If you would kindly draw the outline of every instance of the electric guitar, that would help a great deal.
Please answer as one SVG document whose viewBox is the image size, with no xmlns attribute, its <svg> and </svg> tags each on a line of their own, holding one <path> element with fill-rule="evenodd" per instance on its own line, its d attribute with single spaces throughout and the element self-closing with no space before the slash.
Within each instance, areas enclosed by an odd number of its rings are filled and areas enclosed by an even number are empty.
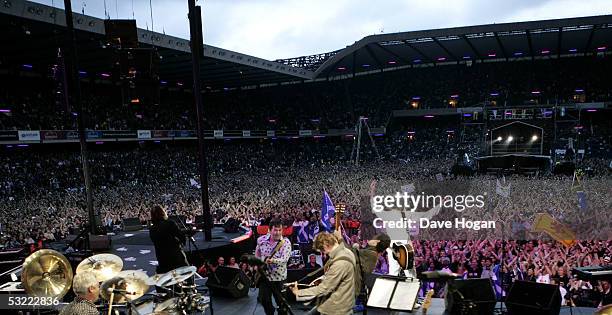
<svg viewBox="0 0 612 315">
<path fill-rule="evenodd" d="M 434 289 L 430 289 L 427 293 L 423 303 L 422 306 L 422 314 L 425 315 L 426 315 L 428 310 L 431 305 L 431 301 L 434 293 Z"/>
</svg>

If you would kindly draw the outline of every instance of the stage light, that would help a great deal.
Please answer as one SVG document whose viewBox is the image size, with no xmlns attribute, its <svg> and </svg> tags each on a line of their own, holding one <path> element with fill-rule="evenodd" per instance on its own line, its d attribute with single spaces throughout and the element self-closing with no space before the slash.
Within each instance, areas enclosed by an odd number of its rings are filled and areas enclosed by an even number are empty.
<svg viewBox="0 0 612 315">
<path fill-rule="evenodd" d="M 507 142 L 512 142 L 514 138 L 512 137 L 514 136 L 510 136 L 507 138 Z"/>
<path fill-rule="evenodd" d="M 499 135 L 496 140 L 497 141 L 501 141 L 502 139 L 501 135 L 500 137 Z"/>
<path fill-rule="evenodd" d="M 533 135 L 531 139 L 532 141 L 536 141 L 538 138 L 538 136 L 537 135 Z"/>
</svg>

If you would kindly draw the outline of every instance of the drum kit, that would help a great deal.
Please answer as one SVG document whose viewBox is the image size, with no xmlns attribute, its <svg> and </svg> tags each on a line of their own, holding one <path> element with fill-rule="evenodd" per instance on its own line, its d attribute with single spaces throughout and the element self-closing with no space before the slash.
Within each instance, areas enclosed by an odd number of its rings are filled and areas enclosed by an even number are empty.
<svg viewBox="0 0 612 315">
<path fill-rule="evenodd" d="M 120 257 L 112 254 L 98 254 L 83 260 L 76 268 L 76 273 L 92 273 L 100 284 L 100 296 L 103 301 L 99 308 L 110 315 L 114 309 L 116 314 L 118 310 L 125 314 L 166 314 L 170 315 L 179 314 L 203 314 L 210 306 L 210 297 L 200 293 L 195 283 L 196 268 L 192 266 L 181 267 L 163 274 L 158 274 L 150 277 L 142 270 L 123 270 L 123 263 Z M 60 253 L 53 250 L 43 249 L 32 254 L 24 261 L 21 278 L 24 289 L 30 296 L 52 297 L 60 299 L 66 295 L 72 286 L 73 272 L 69 261 Z M 151 286 L 155 286 L 157 293 L 148 292 Z"/>
</svg>

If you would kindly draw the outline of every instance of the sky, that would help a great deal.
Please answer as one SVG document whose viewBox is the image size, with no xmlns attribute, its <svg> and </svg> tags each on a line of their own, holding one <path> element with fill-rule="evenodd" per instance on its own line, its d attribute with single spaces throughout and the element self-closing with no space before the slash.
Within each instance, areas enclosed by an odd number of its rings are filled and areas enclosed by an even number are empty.
<svg viewBox="0 0 612 315">
<path fill-rule="evenodd" d="M 202 7 L 204 35 L 204 43 L 270 60 L 310 55 L 332 51 L 346 47 L 368 35 L 485 24 L 612 14 L 612 0 L 397 0 L 200 0 L 196 3 Z M 138 27 L 188 39 L 189 33 L 187 0 L 72 0 L 73 11 L 101 18 L 136 19 Z M 36 2 L 63 8 L 63 0 L 34 0 Z"/>
</svg>

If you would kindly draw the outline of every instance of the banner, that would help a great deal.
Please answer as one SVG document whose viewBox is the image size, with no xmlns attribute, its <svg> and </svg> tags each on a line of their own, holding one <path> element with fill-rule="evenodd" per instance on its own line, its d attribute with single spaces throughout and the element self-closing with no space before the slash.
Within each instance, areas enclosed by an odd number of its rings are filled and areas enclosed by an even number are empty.
<svg viewBox="0 0 612 315">
<path fill-rule="evenodd" d="M 14 141 L 18 140 L 18 132 L 16 131 L 0 131 L 0 141 Z"/>
<path fill-rule="evenodd" d="M 152 138 L 167 138 L 168 136 L 168 131 L 166 130 L 154 130 L 152 134 Z"/>
<path fill-rule="evenodd" d="M 270 137 L 274 137 L 275 135 L 275 131 L 273 130 L 268 130 L 266 133 L 267 136 Z"/>
<path fill-rule="evenodd" d="M 151 130 L 138 130 L 137 133 L 137 138 L 140 139 L 151 139 Z"/>
<path fill-rule="evenodd" d="M 26 131 L 20 131 L 22 130 L 18 131 L 18 137 L 19 141 L 39 141 L 41 140 L 40 131 L 36 130 Z"/>
<path fill-rule="evenodd" d="M 251 131 L 249 130 L 243 130 L 242 132 L 242 136 L 245 137 L 250 137 L 251 135 Z"/>
<path fill-rule="evenodd" d="M 299 130 L 299 136 L 311 136 L 312 134 L 312 130 Z"/>
<path fill-rule="evenodd" d="M 216 138 L 222 138 L 223 136 L 223 130 L 214 130 L 213 132 L 213 136 Z"/>
<path fill-rule="evenodd" d="M 87 131 L 86 134 L 86 138 L 89 139 L 97 139 L 102 138 L 103 134 L 103 132 L 99 131 Z M 78 138 L 78 132 L 74 132 L 77 134 L 77 140 Z"/>
</svg>

